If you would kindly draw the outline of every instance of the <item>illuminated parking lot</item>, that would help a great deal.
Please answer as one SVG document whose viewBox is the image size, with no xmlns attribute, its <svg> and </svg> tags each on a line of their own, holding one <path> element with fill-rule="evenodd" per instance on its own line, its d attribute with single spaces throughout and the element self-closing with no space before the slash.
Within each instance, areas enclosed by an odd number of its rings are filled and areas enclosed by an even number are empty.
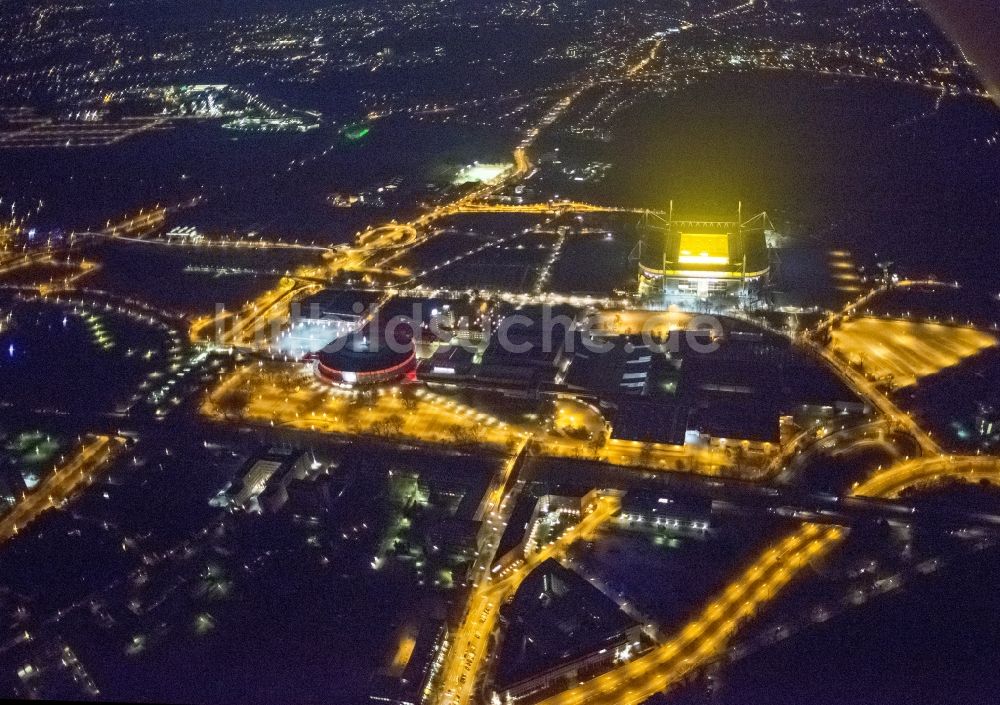
<svg viewBox="0 0 1000 705">
<path fill-rule="evenodd" d="M 922 378 L 958 364 L 963 360 L 997 344 L 995 336 L 970 327 L 866 317 L 844 322 L 841 327 L 832 333 L 832 347 L 853 363 L 860 363 L 868 374 L 891 381 L 896 388 L 912 385 Z"/>
<path fill-rule="evenodd" d="M 387 387 L 364 394 L 334 387 L 315 378 L 306 367 L 275 364 L 248 365 L 230 374 L 208 398 L 202 408 L 204 414 L 222 420 L 240 420 L 251 423 L 327 433 L 358 434 L 408 439 L 432 443 L 476 443 L 503 447 L 517 430 L 495 417 L 455 401 L 418 388 L 406 390 L 400 387 Z"/>
</svg>

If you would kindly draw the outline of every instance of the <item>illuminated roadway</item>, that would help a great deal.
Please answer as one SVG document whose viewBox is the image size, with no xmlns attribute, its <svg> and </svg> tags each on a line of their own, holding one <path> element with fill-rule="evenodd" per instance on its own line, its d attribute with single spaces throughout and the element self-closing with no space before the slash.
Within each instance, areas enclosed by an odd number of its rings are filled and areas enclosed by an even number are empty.
<svg viewBox="0 0 1000 705">
<path fill-rule="evenodd" d="M 494 181 L 480 187 L 449 204 L 439 206 L 407 223 L 389 223 L 367 230 L 359 235 L 354 246 L 336 248 L 325 253 L 323 265 L 319 267 L 302 267 L 294 273 L 297 278 L 323 279 L 342 271 L 362 271 L 380 268 L 380 264 L 371 260 L 404 248 L 411 247 L 431 237 L 434 233 L 426 233 L 421 238 L 420 231 L 437 219 L 458 211 L 453 210 L 491 193 L 519 175 L 516 170 L 511 170 Z M 221 346 L 245 346 L 249 340 L 259 343 L 261 335 L 267 335 L 270 323 L 287 321 L 288 304 L 302 294 L 319 288 L 318 284 L 304 284 L 287 277 L 275 290 L 266 292 L 245 307 L 236 317 L 237 322 L 231 331 L 216 336 L 216 341 L 206 339 L 204 330 L 216 331 L 221 323 L 234 315 L 226 313 L 213 317 L 204 317 L 194 322 L 191 331 L 192 341 L 213 342 Z"/>
<path fill-rule="evenodd" d="M 636 705 L 675 684 L 687 674 L 723 656 L 730 640 L 742 623 L 756 614 L 763 605 L 772 599 L 804 568 L 833 549 L 845 535 L 844 529 L 808 523 L 765 551 L 694 618 L 667 641 L 641 656 L 598 677 L 542 701 L 542 705 Z M 1000 457 L 941 457 L 906 461 L 879 472 L 856 488 L 852 494 L 858 496 L 893 498 L 907 488 L 952 477 L 975 481 L 985 480 L 1000 484 Z"/>
<path fill-rule="evenodd" d="M 805 342 L 838 376 L 853 391 L 860 397 L 868 401 L 888 420 L 911 435 L 926 455 L 935 456 L 941 453 L 940 445 L 907 413 L 903 411 L 880 390 L 877 385 L 832 352 L 829 348 L 810 341 Z"/>
<path fill-rule="evenodd" d="M 846 443 L 853 445 L 858 443 L 875 441 L 894 448 L 892 437 L 887 433 L 888 425 L 884 418 L 879 417 L 865 423 L 844 426 L 831 429 L 828 425 L 808 428 L 784 444 L 779 455 L 772 460 L 768 474 L 776 474 L 775 479 L 778 483 L 787 482 L 792 479 L 797 468 L 816 452 L 825 452 Z"/>
<path fill-rule="evenodd" d="M 533 168 L 528 152 L 542 130 L 560 118 L 579 96 L 595 84 L 587 82 L 556 101 L 536 123 L 524 131 L 523 136 L 513 152 L 514 166 L 493 180 L 485 183 L 451 202 L 437 206 L 409 222 L 384 224 L 359 234 L 354 246 L 336 248 L 327 253 L 322 267 L 301 267 L 293 277 L 319 279 L 345 271 L 370 271 L 380 269 L 402 249 L 412 247 L 434 236 L 427 226 L 436 220 L 454 214 L 469 212 L 514 212 L 537 213 L 580 212 L 616 212 L 623 209 L 573 202 L 494 206 L 483 201 L 508 186 L 529 176 Z M 232 332 L 217 336 L 215 341 L 205 340 L 204 330 L 214 330 L 233 314 L 225 313 L 197 320 L 192 324 L 191 339 L 198 342 L 212 342 L 221 347 L 239 347 L 248 345 L 248 331 L 258 348 L 261 334 L 266 335 L 268 326 L 286 321 L 287 304 L 310 288 L 304 287 L 291 291 L 284 285 L 274 292 L 267 292 L 246 308 Z M 131 235 L 148 232 L 161 224 L 168 209 L 159 210 L 130 219 L 105 231 L 108 235 Z M 658 39 L 650 53 L 625 70 L 629 76 L 639 73 L 649 64 L 661 44 Z"/>
<path fill-rule="evenodd" d="M 499 204 L 483 202 L 468 203 L 456 206 L 449 210 L 449 214 L 484 213 L 532 213 L 557 215 L 563 213 L 633 213 L 660 212 L 646 209 L 608 206 L 574 201 L 551 201 L 544 203 L 509 204 Z"/>
<path fill-rule="evenodd" d="M 664 689 L 692 670 L 718 657 L 724 650 L 729 639 L 745 619 L 753 616 L 760 605 L 770 599 L 793 578 L 794 572 L 823 551 L 827 544 L 840 537 L 842 529 L 808 524 L 766 551 L 697 616 L 670 639 L 641 656 L 581 685 L 542 701 L 546 705 L 567 705 L 585 703 L 596 705 L 638 704 Z"/>
<path fill-rule="evenodd" d="M 52 471 L 37 487 L 27 493 L 0 521 L 0 542 L 5 542 L 46 511 L 60 505 L 72 495 L 76 490 L 92 481 L 94 476 L 125 446 L 122 438 L 105 436 L 99 436 L 94 440 L 86 444 L 66 462 Z"/>
<path fill-rule="evenodd" d="M 842 528 L 806 524 L 765 551 L 676 635 L 647 653 L 607 673 L 544 701 L 549 705 L 639 703 L 672 684 L 686 674 L 723 655 L 732 635 L 805 567 L 837 545 L 845 534 Z M 494 182 L 486 184 L 454 202 L 433 209 L 408 223 L 383 225 L 360 234 L 354 246 L 329 251 L 322 268 L 302 268 L 295 276 L 319 276 L 345 270 L 376 271 L 386 257 L 434 236 L 426 228 L 436 219 L 459 213 L 505 213 L 620 212 L 626 209 L 571 202 L 513 205 L 487 203 L 482 200 L 534 169 L 527 151 L 541 130 L 559 118 L 591 84 L 587 84 L 556 102 L 537 124 L 528 129 L 514 152 L 514 168 Z M 552 543 L 494 579 L 488 575 L 475 585 L 464 616 L 444 659 L 439 704 L 466 703 L 473 698 L 500 607 L 531 571 L 546 559 L 561 557 L 574 541 L 591 536 L 619 508 L 616 498 L 602 496 L 578 524 Z M 926 457 L 897 464 L 855 488 L 855 495 L 893 498 L 906 487 L 956 476 L 972 480 L 999 481 L 998 459 L 942 457 L 939 445 L 869 380 L 822 345 L 804 340 L 860 396 L 870 401 L 889 422 L 913 435 Z M 122 442 L 102 436 L 49 478 L 0 521 L 0 541 L 7 538 L 40 513 L 64 500 L 112 456 Z M 206 343 L 205 330 L 215 331 L 220 322 L 234 321 L 216 344 L 247 346 L 251 337 L 287 319 L 288 305 L 297 297 L 319 287 L 291 276 L 238 313 L 200 319 L 191 327 L 192 338 Z M 95 235 L 140 240 L 163 225 L 167 209 L 157 209 L 126 221 Z M 524 439 L 488 494 L 482 513 L 496 519 L 513 491 L 508 483 L 525 444 Z M 630 77 L 643 72 L 655 59 L 663 40 L 657 38 L 649 52 L 624 72 Z M 549 439 L 541 446 L 552 454 L 577 452 L 581 444 Z M 207 241 L 205 247 L 308 247 L 273 243 L 238 243 Z M 753 6 L 752 0 L 715 15 L 721 17 Z M 261 401 L 268 406 L 281 406 L 277 396 Z M 622 447 L 622 459 L 641 450 Z M 166 239 L 156 244 L 176 244 Z M 393 403 L 393 413 L 403 409 Z"/>
<path fill-rule="evenodd" d="M 941 447 L 909 414 L 901 410 L 876 384 L 856 369 L 847 361 L 835 354 L 831 348 L 816 341 L 814 331 L 808 331 L 796 338 L 796 341 L 810 349 L 835 372 L 842 381 L 861 398 L 872 404 L 889 422 L 909 433 L 919 445 L 923 453 L 928 456 L 936 456 L 941 454 Z M 863 295 L 840 311 L 833 314 L 819 324 L 815 331 L 822 331 L 832 326 L 837 322 L 857 312 L 879 294 L 889 290 L 888 287 L 879 287 Z M 932 285 L 940 285 L 940 282 L 908 280 L 892 285 L 896 287 L 912 287 Z"/>
<path fill-rule="evenodd" d="M 237 312 L 222 312 L 215 316 L 202 316 L 191 323 L 190 334 L 192 341 L 213 344 L 220 347 L 253 347 L 269 342 L 268 335 L 273 327 L 276 331 L 287 321 L 292 301 L 299 297 L 322 288 L 321 284 L 305 282 L 289 277 L 283 277 L 276 288 L 266 292 Z M 226 328 L 226 321 L 231 321 L 231 325 Z"/>
<path fill-rule="evenodd" d="M 766 550 L 676 635 L 637 658 L 591 680 L 544 700 L 544 705 L 637 705 L 704 665 L 723 656 L 730 641 L 743 622 L 753 617 L 762 606 L 774 598 L 802 569 L 834 548 L 846 534 L 842 528 L 808 523 Z M 1000 459 L 991 457 L 956 458 L 942 455 L 937 443 L 866 378 L 823 347 L 806 341 L 861 397 L 869 400 L 890 423 L 910 433 L 927 457 L 904 461 L 876 474 L 855 488 L 852 496 L 894 498 L 907 487 L 935 482 L 947 477 L 1000 482 Z M 496 606 L 514 590 L 505 584 L 506 576 L 494 584 L 487 582 L 478 587 L 453 648 L 449 652 L 441 703 L 467 703 L 471 697 L 485 649 L 482 637 L 494 627 Z M 515 570 L 528 570 L 528 562 Z"/>
<path fill-rule="evenodd" d="M 532 439 L 534 454 L 542 456 L 589 459 L 609 464 L 719 476 L 737 462 L 724 449 L 689 446 L 673 446 L 610 440 L 597 450 L 586 440 L 557 435 L 555 430 L 509 424 L 472 406 L 420 389 L 415 390 L 409 408 L 397 388 L 383 390 L 365 404 L 355 403 L 351 394 L 337 390 L 298 367 L 293 374 L 282 375 L 283 365 L 275 368 L 260 362 L 241 367 L 230 374 L 212 392 L 202 409 L 206 414 L 220 420 L 232 420 L 221 401 L 227 393 L 240 389 L 247 394 L 247 405 L 237 414 L 241 421 L 329 433 L 352 435 L 376 432 L 399 438 L 431 443 L 455 443 L 457 430 L 465 430 L 470 440 L 505 448 L 512 440 L 518 448 Z M 768 463 L 770 455 L 749 453 L 742 459 L 741 478 L 759 480 L 769 474 Z M 488 496 L 489 512 L 501 502 L 501 489 L 507 486 L 508 470 Z"/>
<path fill-rule="evenodd" d="M 286 374 L 287 368 L 281 365 L 272 366 L 261 363 L 243 367 L 230 374 L 207 398 L 202 408 L 204 413 L 219 420 L 233 420 L 237 415 L 241 421 L 312 431 L 350 435 L 369 434 L 432 443 L 454 444 L 467 435 L 470 442 L 505 447 L 511 437 L 520 438 L 521 444 L 527 435 L 493 416 L 461 403 L 418 390 L 407 401 L 398 387 L 383 390 L 365 403 L 359 403 L 353 394 L 335 389 L 302 369 Z M 247 405 L 231 418 L 221 400 L 233 390 L 241 390 L 247 394 Z M 495 501 L 483 511 L 492 511 Z"/>
<path fill-rule="evenodd" d="M 500 607 L 504 601 L 513 595 L 525 577 L 539 565 L 550 558 L 561 558 L 575 541 L 590 537 L 619 510 L 619 501 L 615 496 L 601 496 L 584 513 L 579 523 L 569 529 L 557 539 L 495 579 L 488 577 L 475 586 L 462 622 L 453 635 L 442 669 L 442 677 L 437 702 L 441 705 L 451 705 L 470 702 L 473 698 L 477 677 L 486 658 L 489 637 L 496 624 Z"/>
<path fill-rule="evenodd" d="M 273 324 L 278 327 L 287 320 L 288 304 L 306 293 L 317 290 L 319 285 L 317 281 L 341 271 L 403 273 L 397 270 L 385 270 L 386 265 L 402 251 L 423 243 L 435 235 L 426 229 L 433 221 L 452 215 L 466 213 L 528 213 L 551 214 L 567 212 L 639 212 L 635 209 L 627 209 L 576 202 L 558 202 L 516 205 L 483 203 L 479 199 L 495 191 L 520 174 L 515 168 L 492 183 L 487 184 L 451 203 L 439 206 L 408 223 L 391 223 L 372 228 L 358 235 L 355 246 L 331 249 L 314 246 L 288 244 L 288 248 L 323 250 L 325 260 L 322 267 L 302 267 L 275 289 L 264 293 L 237 314 L 227 313 L 199 319 L 192 324 L 191 338 L 200 342 L 213 342 L 219 346 L 260 348 Z M 238 245 L 227 241 L 209 246 L 268 249 L 279 245 L 273 243 L 247 243 Z M 219 327 L 227 318 L 237 322 L 228 330 Z M 223 331 L 214 341 L 206 338 L 205 332 L 217 333 L 218 329 Z M 171 244 L 169 240 L 141 240 L 146 243 Z M 121 239 L 126 239 L 122 235 L 109 235 Z"/>
<path fill-rule="evenodd" d="M 614 670 L 544 701 L 549 705 L 639 703 L 672 684 L 689 672 L 723 655 L 732 635 L 804 568 L 836 546 L 845 534 L 841 528 L 807 524 L 765 551 L 693 620 L 666 642 Z M 528 129 L 514 152 L 514 168 L 492 183 L 486 184 L 453 202 L 437 207 L 408 223 L 383 225 L 360 234 L 354 246 L 329 250 L 322 267 L 302 269 L 237 313 L 199 319 L 191 328 L 192 339 L 207 342 L 205 330 L 215 331 L 220 322 L 234 321 L 216 344 L 245 346 L 262 331 L 287 320 L 288 305 L 299 296 L 320 287 L 295 278 L 329 275 L 343 270 L 360 271 L 377 270 L 389 256 L 433 237 L 426 229 L 435 220 L 459 213 L 505 213 L 620 212 L 626 209 L 571 202 L 513 205 L 488 203 L 483 200 L 533 170 L 528 151 L 541 129 L 558 119 L 589 84 L 558 100 L 536 125 Z M 438 702 L 448 705 L 472 701 L 500 608 L 532 570 L 548 558 L 559 558 L 575 540 L 590 536 L 617 511 L 618 503 L 614 497 L 602 497 L 580 521 L 555 541 L 503 574 L 483 578 L 475 585 L 464 616 L 444 659 Z M 997 481 L 1000 475 L 997 458 L 942 458 L 938 444 L 864 376 L 824 347 L 805 339 L 801 341 L 812 348 L 860 396 L 870 401 L 887 420 L 913 436 L 927 457 L 894 465 L 856 488 L 856 495 L 894 498 L 903 488 L 952 476 Z M 1 541 L 43 511 L 61 502 L 112 455 L 120 440 L 104 437 L 57 472 L 0 522 Z M 482 510 L 485 516 L 497 521 L 512 493 L 509 481 L 526 442 L 523 437 L 517 451 L 491 487 Z M 159 208 L 109 228 L 98 235 L 140 240 L 163 224 L 166 211 Z M 577 453 L 582 444 L 548 438 L 542 445 L 543 451 L 554 454 Z M 628 77 L 639 73 L 654 61 L 663 39 L 657 39 L 648 54 L 625 71 Z M 224 243 L 211 241 L 203 246 L 272 248 L 277 243 Z M 330 428 L 340 422 L 313 418 L 300 422 Z M 258 400 L 271 409 L 283 406 L 277 396 Z M 639 448 L 621 447 L 622 460 L 641 453 Z M 870 294 L 841 315 L 848 315 L 875 294 Z M 728 10 L 733 13 L 751 5 L 752 1 Z M 401 404 L 391 404 L 393 413 L 403 412 Z"/>
<path fill-rule="evenodd" d="M 46 249 L 17 255 L 0 260 L 0 276 L 31 265 L 53 263 L 53 253 Z"/>
<path fill-rule="evenodd" d="M 689 445 L 676 446 L 657 444 L 647 444 L 634 441 L 610 440 L 596 452 L 586 441 L 570 438 L 547 436 L 539 436 L 538 441 L 538 454 L 553 457 L 592 459 L 610 465 L 639 466 L 650 469 L 673 470 L 681 469 L 686 472 L 714 476 L 720 475 L 723 470 L 734 467 L 735 461 L 724 449 Z M 749 454 L 744 459 L 744 464 L 749 466 L 742 477 L 746 479 L 760 479 L 774 472 L 769 470 L 768 456 Z"/>
<path fill-rule="evenodd" d="M 937 287 L 957 288 L 957 284 L 940 282 L 935 280 L 903 280 L 890 285 L 883 284 L 866 292 L 837 311 L 830 314 L 813 328 L 812 333 L 821 332 L 831 327 L 836 323 L 862 310 L 877 297 L 895 288 L 914 288 L 930 286 Z"/>
<path fill-rule="evenodd" d="M 651 62 L 655 60 L 657 54 L 663 42 L 663 38 L 656 38 L 647 56 L 632 66 L 626 71 L 626 75 L 630 77 L 642 72 Z"/>
<path fill-rule="evenodd" d="M 268 250 L 279 249 L 318 252 L 331 252 L 331 247 L 305 243 L 265 240 L 248 240 L 214 239 L 205 237 L 188 239 L 169 237 L 148 238 L 142 236 L 110 233 L 105 231 L 76 233 L 76 237 L 100 237 L 127 242 L 132 242 L 150 245 L 183 248 Z"/>
</svg>

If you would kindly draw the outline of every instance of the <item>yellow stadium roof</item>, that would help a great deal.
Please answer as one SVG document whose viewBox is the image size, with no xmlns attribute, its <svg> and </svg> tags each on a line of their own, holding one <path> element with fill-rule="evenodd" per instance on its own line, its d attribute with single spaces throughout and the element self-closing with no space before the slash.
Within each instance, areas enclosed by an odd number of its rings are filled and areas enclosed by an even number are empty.
<svg viewBox="0 0 1000 705">
<path fill-rule="evenodd" d="M 680 233 L 678 264 L 725 265 L 730 263 L 729 242 L 729 234 L 721 233 Z"/>
</svg>

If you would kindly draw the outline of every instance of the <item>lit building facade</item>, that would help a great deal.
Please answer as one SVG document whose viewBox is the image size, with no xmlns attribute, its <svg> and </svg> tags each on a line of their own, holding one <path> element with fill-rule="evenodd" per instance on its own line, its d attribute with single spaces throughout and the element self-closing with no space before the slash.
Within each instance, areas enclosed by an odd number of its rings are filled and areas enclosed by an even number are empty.
<svg viewBox="0 0 1000 705">
<path fill-rule="evenodd" d="M 767 214 L 761 214 L 744 223 L 741 213 L 732 221 L 685 221 L 674 219 L 672 206 L 667 219 L 648 213 L 644 218 L 638 259 L 640 291 L 652 295 L 660 293 L 666 296 L 692 296 L 702 298 L 717 296 L 750 296 L 767 282 L 770 270 L 769 256 L 765 235 L 768 225 Z"/>
<path fill-rule="evenodd" d="M 333 384 L 355 387 L 364 387 L 397 382 L 406 379 L 414 379 L 417 365 L 415 350 L 412 340 L 391 342 L 371 337 L 363 330 L 337 339 L 317 353 L 307 356 L 313 363 L 315 372 L 320 379 Z"/>
</svg>

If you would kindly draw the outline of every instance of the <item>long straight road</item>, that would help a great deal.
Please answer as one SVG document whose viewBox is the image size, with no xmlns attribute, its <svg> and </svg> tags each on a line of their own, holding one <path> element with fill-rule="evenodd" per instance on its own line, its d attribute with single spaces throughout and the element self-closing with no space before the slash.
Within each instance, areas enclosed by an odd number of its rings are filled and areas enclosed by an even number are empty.
<svg viewBox="0 0 1000 705">
<path fill-rule="evenodd" d="M 85 444 L 62 465 L 58 467 L 37 487 L 26 495 L 0 521 L 0 544 L 7 541 L 46 511 L 59 506 L 80 488 L 91 482 L 98 472 L 124 448 L 124 442 L 121 438 L 109 436 L 97 436 L 94 440 Z"/>
</svg>

